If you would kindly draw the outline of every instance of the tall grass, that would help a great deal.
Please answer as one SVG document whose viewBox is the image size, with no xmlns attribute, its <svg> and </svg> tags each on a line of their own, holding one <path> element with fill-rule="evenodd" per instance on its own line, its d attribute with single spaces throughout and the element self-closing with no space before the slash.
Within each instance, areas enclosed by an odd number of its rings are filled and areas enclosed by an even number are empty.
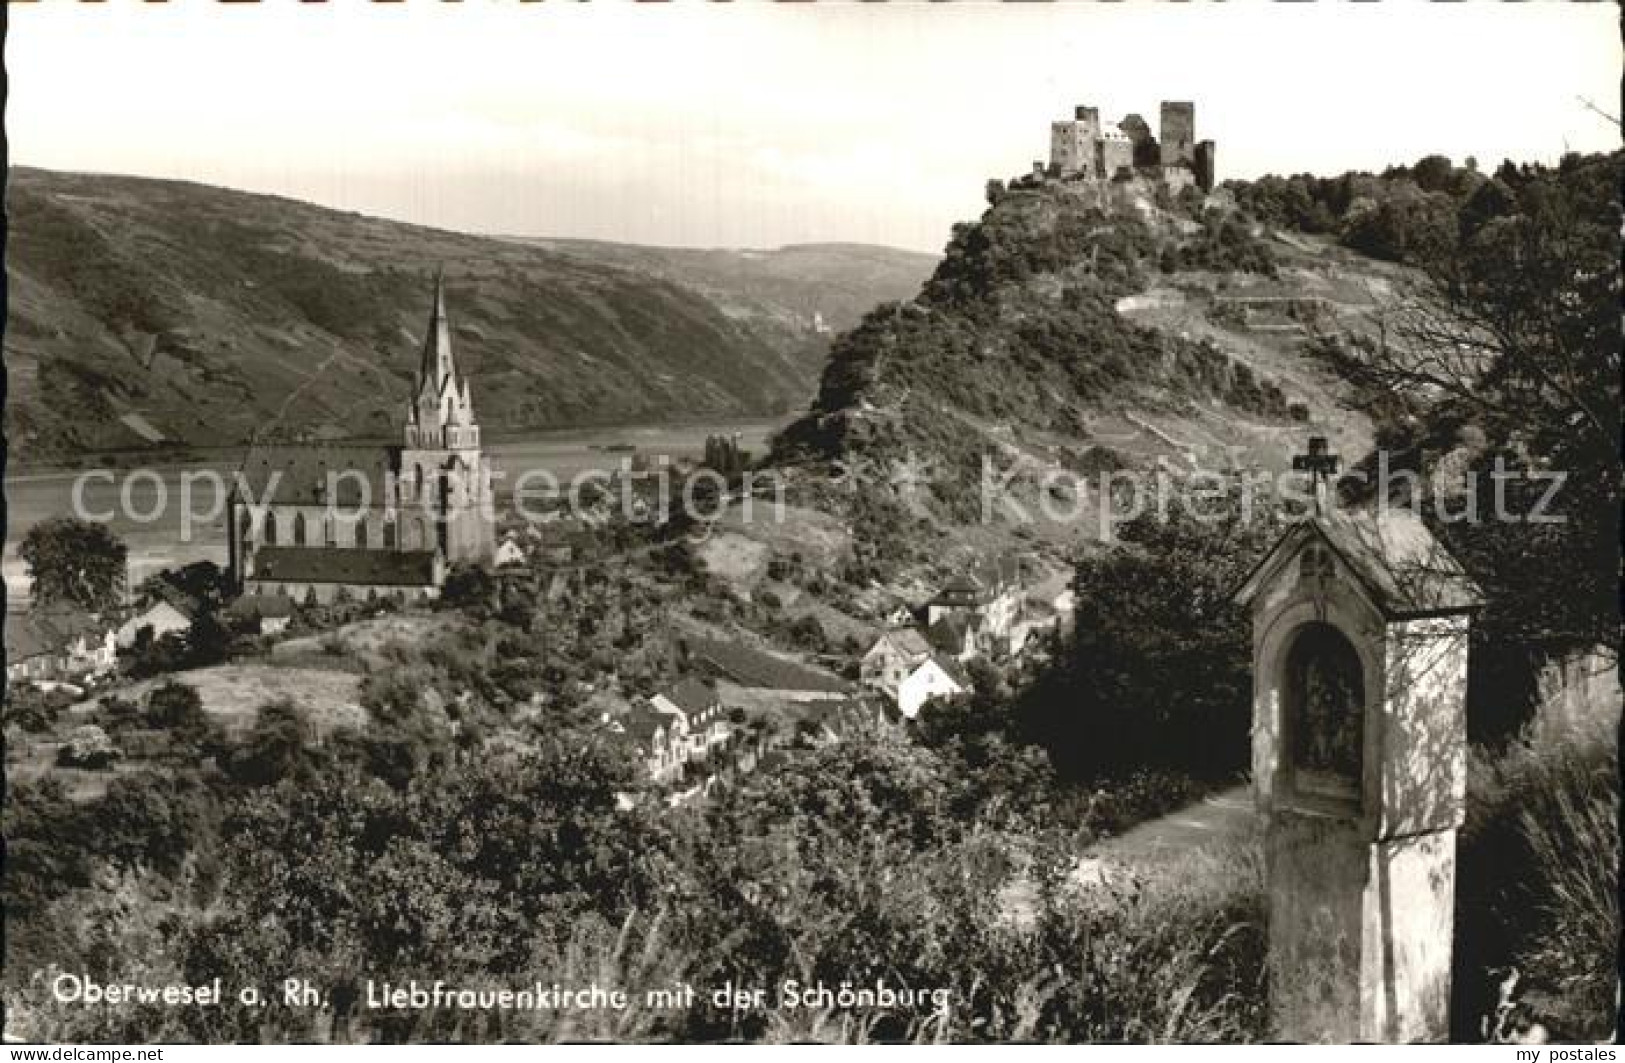
<svg viewBox="0 0 1625 1063">
<path fill-rule="evenodd" d="M 1559 1039 L 1599 1039 L 1608 1036 L 1614 1024 L 1619 940 L 1620 804 L 1617 751 L 1618 702 L 1593 704 L 1588 712 L 1555 727 L 1541 718 L 1498 756 L 1475 751 L 1471 767 L 1467 815 L 1460 846 L 1455 1014 L 1458 1038 L 1476 1037 L 1478 1018 L 1492 1010 L 1494 988 L 1514 970 L 1519 973 L 1521 1025 L 1541 1024 Z"/>
</svg>

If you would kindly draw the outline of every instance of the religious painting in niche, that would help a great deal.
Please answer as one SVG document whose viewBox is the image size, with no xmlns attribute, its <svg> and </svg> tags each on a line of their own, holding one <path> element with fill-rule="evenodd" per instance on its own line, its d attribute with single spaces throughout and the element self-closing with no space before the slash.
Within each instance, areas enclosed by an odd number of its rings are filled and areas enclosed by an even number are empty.
<svg viewBox="0 0 1625 1063">
<path fill-rule="evenodd" d="M 1286 657 L 1284 690 L 1294 790 L 1345 798 L 1358 798 L 1361 775 L 1364 704 L 1364 680 L 1359 655 L 1345 636 L 1330 624 L 1316 622 L 1305 625 L 1297 635 Z"/>
</svg>

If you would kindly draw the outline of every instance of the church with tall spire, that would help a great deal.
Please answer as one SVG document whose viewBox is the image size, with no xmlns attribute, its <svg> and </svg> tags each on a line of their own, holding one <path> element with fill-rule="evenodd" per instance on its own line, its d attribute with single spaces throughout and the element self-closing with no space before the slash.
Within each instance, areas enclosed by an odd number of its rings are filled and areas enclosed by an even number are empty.
<svg viewBox="0 0 1625 1063">
<path fill-rule="evenodd" d="M 443 275 L 436 275 L 432 305 L 399 445 L 269 444 L 252 446 L 237 476 L 230 496 L 228 534 L 231 572 L 244 593 L 287 595 L 300 602 L 326 602 L 345 597 L 412 599 L 436 595 L 450 563 L 488 563 L 494 551 L 494 507 L 490 463 L 482 448 L 468 378 L 459 371 L 452 346 Z"/>
</svg>

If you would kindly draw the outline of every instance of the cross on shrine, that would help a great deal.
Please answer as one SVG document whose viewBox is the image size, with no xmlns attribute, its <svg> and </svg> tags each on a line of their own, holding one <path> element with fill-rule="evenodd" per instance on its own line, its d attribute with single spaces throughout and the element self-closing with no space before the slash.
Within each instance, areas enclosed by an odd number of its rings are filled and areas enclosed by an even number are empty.
<svg viewBox="0 0 1625 1063">
<path fill-rule="evenodd" d="M 1308 453 L 1293 456 L 1292 466 L 1295 471 L 1309 473 L 1313 479 L 1316 513 L 1322 512 L 1325 507 L 1324 493 L 1332 476 L 1340 469 L 1340 457 L 1329 452 L 1328 439 L 1323 436 L 1312 436 L 1308 441 Z"/>
</svg>

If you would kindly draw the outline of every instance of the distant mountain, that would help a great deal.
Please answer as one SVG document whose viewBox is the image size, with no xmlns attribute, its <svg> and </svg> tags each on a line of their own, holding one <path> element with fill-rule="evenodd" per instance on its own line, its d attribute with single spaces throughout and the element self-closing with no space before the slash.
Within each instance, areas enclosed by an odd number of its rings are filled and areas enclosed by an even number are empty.
<svg viewBox="0 0 1625 1063">
<path fill-rule="evenodd" d="M 854 245 L 813 245 L 762 251 L 689 251 L 573 241 L 474 236 L 331 210 L 301 202 L 183 182 L 14 168 L 8 181 L 7 431 L 14 458 L 41 460 L 147 445 L 227 445 L 262 436 L 377 436 L 393 433 L 415 365 L 435 268 L 444 267 L 459 363 L 472 375 L 476 408 L 487 430 L 777 415 L 805 406 L 825 360 L 831 331 L 852 326 L 870 305 L 915 291 L 935 260 L 917 253 Z"/>
</svg>

